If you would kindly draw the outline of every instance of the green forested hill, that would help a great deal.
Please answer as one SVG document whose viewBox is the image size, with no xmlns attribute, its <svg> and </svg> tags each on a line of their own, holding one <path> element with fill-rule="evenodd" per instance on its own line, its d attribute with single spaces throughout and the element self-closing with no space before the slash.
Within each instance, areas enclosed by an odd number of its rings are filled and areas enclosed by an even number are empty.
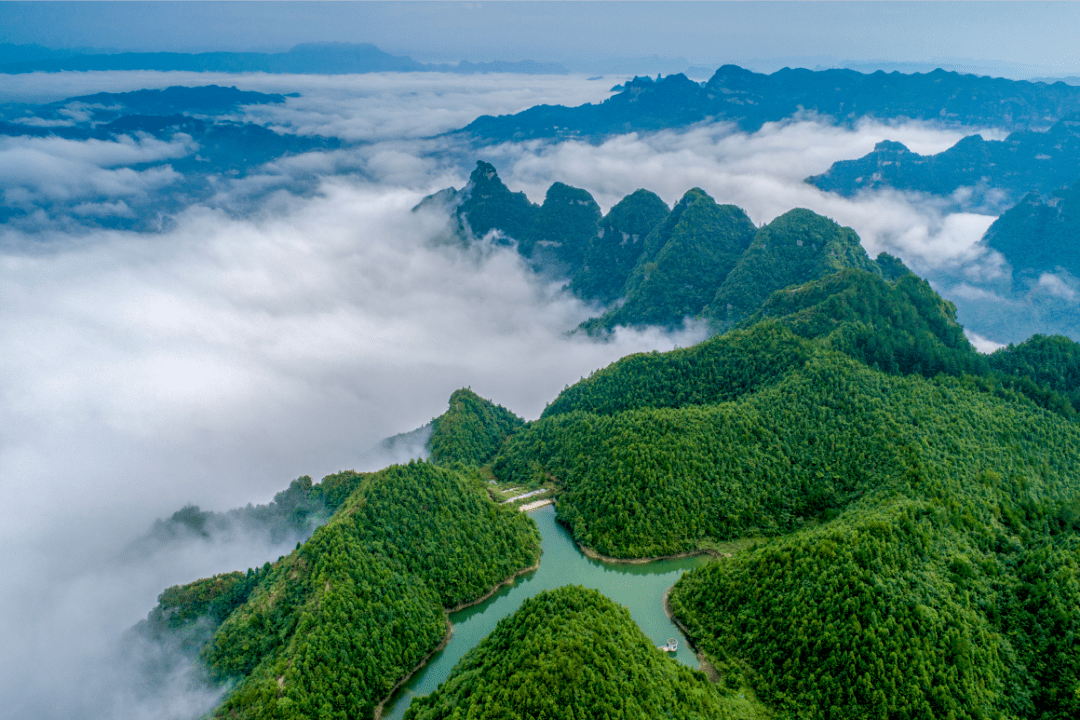
<svg viewBox="0 0 1080 720">
<path fill-rule="evenodd" d="M 442 465 L 469 465 L 478 466 L 487 462 L 511 433 L 523 424 L 523 420 L 504 408 L 480 397 L 470 390 L 464 388 L 456 391 L 451 395 L 447 412 L 432 421 L 432 432 L 428 442 L 431 462 Z"/>
<path fill-rule="evenodd" d="M 1038 338 L 987 358 L 969 351 L 937 296 L 910 273 L 889 282 L 867 271 L 851 270 L 773 295 L 767 305 L 777 317 L 686 350 L 629 357 L 565 391 L 541 417 L 511 437 L 493 465 L 498 477 L 516 482 L 542 478 L 562 485 L 557 512 L 578 541 L 609 555 L 632 557 L 676 553 L 743 536 L 761 537 L 757 547 L 685 575 L 672 592 L 671 606 L 692 637 L 734 686 L 747 682 L 783 716 L 815 718 L 1072 718 L 1080 711 L 1080 520 L 1080 429 L 1065 411 L 1047 412 L 1023 381 L 1063 397 L 1077 389 L 1078 345 L 1063 338 Z M 895 348 L 915 347 L 921 357 L 961 360 L 968 353 L 982 361 L 935 376 L 925 364 L 875 369 L 842 343 L 846 327 L 861 327 L 885 349 L 865 357 L 904 358 Z M 760 356 L 786 356 L 790 361 L 763 370 L 760 384 L 748 385 L 741 379 Z"/>
<path fill-rule="evenodd" d="M 645 240 L 656 226 L 665 219 L 670 209 L 659 196 L 647 190 L 639 189 L 616 204 L 601 221 L 596 233 L 586 251 L 584 263 L 580 273 L 573 279 L 572 288 L 581 297 L 609 303 L 619 298 L 626 282 L 644 248 Z"/>
<path fill-rule="evenodd" d="M 524 514 L 494 504 L 478 481 L 428 463 L 415 462 L 368 474 L 342 474 L 328 478 L 334 491 L 352 483 L 355 488 L 331 519 L 293 553 L 256 571 L 224 575 L 167 590 L 149 620 L 149 632 L 181 631 L 191 643 L 205 643 L 200 655 L 213 680 L 235 684 L 215 716 L 231 718 L 323 718 L 368 717 L 393 686 L 442 641 L 447 628 L 444 610 L 478 598 L 507 577 L 537 562 L 540 541 L 535 527 Z M 206 628 L 214 633 L 207 643 Z"/>
<path fill-rule="evenodd" d="M 729 327 L 758 308 L 776 290 L 808 282 L 847 268 L 855 268 L 875 273 L 880 272 L 877 266 L 867 255 L 854 231 L 806 209 L 794 209 L 780 216 L 759 230 L 711 300 L 708 313 L 718 327 Z"/>
<path fill-rule="evenodd" d="M 601 415 L 610 415 L 632 409 L 677 407 L 710 404 L 733 399 L 775 382 L 785 373 L 804 364 L 814 348 L 776 323 L 760 323 L 744 331 L 734 331 L 708 339 L 694 346 L 665 353 L 642 353 L 628 356 L 564 390 L 542 413 L 545 418 L 577 411 Z"/>
<path fill-rule="evenodd" d="M 525 235 L 519 248 L 521 253 L 532 260 L 534 266 L 546 268 L 565 277 L 572 277 L 582 269 L 588 245 L 597 234 L 601 213 L 598 205 L 587 191 L 557 181 L 547 191 L 544 202 L 534 218 L 532 225 Z"/>
<path fill-rule="evenodd" d="M 530 228 L 538 210 L 537 206 L 531 203 L 523 192 L 512 193 L 498 176 L 494 166 L 480 160 L 470 176 L 469 185 L 454 199 L 460 203 L 455 210 L 461 231 L 474 234 L 479 239 L 495 228 L 511 238 L 521 240 Z"/>
<path fill-rule="evenodd" d="M 750 244 L 756 229 L 743 210 L 731 205 L 719 205 L 702 190 L 695 188 L 687 192 L 670 213 L 645 240 L 643 251 L 622 290 L 627 300 L 622 306 L 585 325 L 589 330 L 610 329 L 617 325 L 650 325 L 673 326 L 680 324 L 685 317 L 699 314 Z"/>
<path fill-rule="evenodd" d="M 695 672 L 658 652 L 631 619 L 628 611 L 594 590 L 568 586 L 539 594 L 525 601 L 517 612 L 501 621 L 490 635 L 466 655 L 436 692 L 414 701 L 404 716 L 409 720 L 428 720 L 468 718 L 477 720 L 554 719 L 590 720 L 598 718 L 707 720 L 735 717 L 730 698 L 723 697 L 701 672 Z"/>
</svg>

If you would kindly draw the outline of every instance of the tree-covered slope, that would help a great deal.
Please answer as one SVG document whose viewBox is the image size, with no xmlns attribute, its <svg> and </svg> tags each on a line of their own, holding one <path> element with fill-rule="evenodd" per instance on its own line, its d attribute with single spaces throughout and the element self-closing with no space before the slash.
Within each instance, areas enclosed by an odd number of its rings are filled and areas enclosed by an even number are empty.
<svg viewBox="0 0 1080 720">
<path fill-rule="evenodd" d="M 1064 411 L 1047 412 L 1023 381 L 1058 395 L 1077 390 L 1077 345 L 1064 339 L 1039 338 L 986 359 L 970 350 L 943 301 L 911 273 L 888 272 L 892 281 L 864 270 L 849 270 L 773 294 L 760 313 L 774 318 L 685 350 L 627 358 L 569 389 L 538 419 L 510 438 L 493 466 L 502 480 L 552 479 L 562 487 L 557 512 L 579 542 L 612 556 L 633 557 L 683 552 L 743 536 L 766 536 L 758 547 L 685 575 L 672 593 L 672 610 L 733 686 L 747 683 L 783 715 L 813 718 L 1067 718 L 1080 710 L 1080 598 L 1076 571 L 1080 564 L 1080 477 L 1076 474 L 1080 429 Z M 927 365 L 869 367 L 862 359 L 906 357 L 896 349 L 914 349 L 916 357 L 960 361 L 969 355 L 982 361 L 937 374 Z M 794 362 L 767 369 L 760 385 L 743 384 L 746 368 L 766 357 L 785 355 Z M 863 357 L 845 342 L 850 328 L 863 328 L 880 346 Z"/>
<path fill-rule="evenodd" d="M 647 190 L 639 189 L 616 204 L 601 221 L 586 250 L 583 267 L 573 281 L 571 286 L 575 293 L 586 299 L 595 299 L 605 303 L 611 303 L 620 297 L 625 283 L 643 251 L 645 239 L 667 216 L 670 209 L 659 196 Z"/>
<path fill-rule="evenodd" d="M 522 254 L 530 258 L 534 266 L 549 273 L 571 278 L 581 271 L 589 244 L 596 235 L 601 216 L 599 206 L 587 191 L 556 181 L 547 191 L 544 202 L 535 216 L 529 230 L 525 235 L 519 249 Z"/>
<path fill-rule="evenodd" d="M 584 326 L 592 331 L 623 325 L 649 325 L 676 326 L 686 317 L 699 314 L 749 245 L 756 228 L 742 209 L 729 205 L 718 205 L 705 191 L 695 188 L 687 192 L 667 216 L 645 240 L 644 249 L 626 283 L 624 304 Z"/>
<path fill-rule="evenodd" d="M 501 621 L 489 636 L 465 655 L 439 689 L 428 696 L 415 699 L 404 716 L 409 720 L 427 720 L 467 718 L 498 720 L 558 718 L 639 718 L 700 720 L 735 717 L 728 698 L 723 697 L 701 672 L 693 671 L 662 655 L 636 625 L 627 610 L 594 590 L 569 586 L 541 593 L 525 601 L 517 612 Z"/>
<path fill-rule="evenodd" d="M 956 319 L 954 306 L 934 292 L 927 282 L 910 273 L 904 273 L 891 282 L 876 273 L 849 268 L 801 285 L 796 285 L 776 291 L 743 324 L 748 326 L 765 319 L 774 319 L 804 338 L 827 338 L 830 346 L 875 368 L 894 374 L 918 373 L 930 377 L 942 373 L 958 376 L 965 373 L 984 375 L 989 370 L 985 357 L 975 352 Z"/>
<path fill-rule="evenodd" d="M 957 381 L 888 376 L 823 349 L 802 368 L 786 374 L 774 385 L 729 403 L 661 409 L 645 408 L 605 416 L 579 411 L 543 418 L 512 437 L 496 461 L 494 471 L 503 479 L 553 478 L 564 487 L 558 511 L 580 541 L 610 555 L 622 557 L 676 553 L 688 550 L 709 539 L 727 539 L 747 534 L 789 532 L 885 483 L 904 471 L 906 454 L 928 442 L 956 444 L 954 462 L 1010 468 L 1019 464 L 1028 473 L 1045 461 L 1061 465 L 1068 459 L 1062 443 L 1075 450 L 1076 433 L 1063 418 L 1051 418 L 1016 392 L 1011 403 Z M 1052 431 L 1061 435 L 1050 447 L 1030 448 L 1031 455 L 1015 453 L 1005 439 L 1015 433 L 1040 435 Z M 965 408 L 956 414 L 935 412 L 940 403 Z M 1017 427 L 1001 430 L 1004 416 Z"/>
<path fill-rule="evenodd" d="M 331 493 L 353 485 L 354 489 L 331 519 L 292 553 L 254 572 L 228 574 L 166 590 L 140 633 L 181 638 L 187 651 L 199 651 L 212 680 L 235 684 L 215 715 L 232 718 L 328 718 L 369 716 L 391 688 L 442 641 L 446 631 L 446 609 L 477 599 L 510 575 L 537 562 L 540 541 L 535 527 L 524 514 L 495 505 L 478 481 L 428 463 L 416 462 L 368 474 L 341 474 L 329 477 Z"/>
<path fill-rule="evenodd" d="M 779 539 L 753 552 L 684 576 L 671 593 L 671 605 L 697 643 L 722 666 L 750 666 L 755 689 L 779 709 L 810 718 L 1069 718 L 1080 712 L 1078 646 L 1080 640 L 1079 525 L 1080 491 L 1071 467 L 1047 457 L 1076 452 L 1072 440 L 1050 452 L 1034 446 L 1062 437 L 1057 433 L 1036 432 L 1020 441 L 1010 423 L 998 425 L 999 441 L 1014 442 L 1004 454 L 1022 457 L 1022 463 L 969 465 L 930 445 L 935 461 L 911 463 L 900 485 L 858 504 L 832 522 Z M 961 428 L 955 428 L 944 444 L 956 443 Z M 995 416 L 983 413 L 980 419 L 994 423 Z"/>
<path fill-rule="evenodd" d="M 729 327 L 759 308 L 774 291 L 811 281 L 847 268 L 856 268 L 872 272 L 879 272 L 877 265 L 868 257 L 855 232 L 809 210 L 794 209 L 778 217 L 755 233 L 753 240 L 709 302 L 708 314 L 714 323 L 721 327 Z"/>
<path fill-rule="evenodd" d="M 640 408 L 675 408 L 691 405 L 705 405 L 734 399 L 774 383 L 784 374 L 803 365 L 812 353 L 813 347 L 776 323 L 760 323 L 744 331 L 738 330 L 716 336 L 690 347 L 665 353 L 653 352 L 630 355 L 598 371 L 563 391 L 542 413 L 544 418 L 580 411 L 601 415 L 609 415 Z"/>
<path fill-rule="evenodd" d="M 967 136 L 942 153 L 925 156 L 913 152 L 899 142 L 880 141 L 872 152 L 858 159 L 837 161 L 825 173 L 807 178 L 807 182 L 823 190 L 850 196 L 862 191 L 889 188 L 948 196 L 963 187 L 972 188 L 974 195 L 962 201 L 965 206 L 986 206 L 993 213 L 1016 202 L 1030 192 L 1046 194 L 1075 181 L 1080 170 L 1080 115 L 1074 115 L 1055 124 L 1046 132 L 1022 131 L 1013 133 L 1003 140 L 984 140 L 981 135 Z"/>
<path fill-rule="evenodd" d="M 428 442 L 431 462 L 442 465 L 482 465 L 494 455 L 507 437 L 525 422 L 510 411 L 479 396 L 469 389 L 464 388 L 456 391 L 451 395 L 447 412 L 432 421 L 432 432 Z"/>
<path fill-rule="evenodd" d="M 486 162 L 478 161 L 467 186 L 453 199 L 457 204 L 455 212 L 461 230 L 478 238 L 495 229 L 502 231 L 505 236 L 518 240 L 524 238 L 532 223 L 538 210 L 537 206 L 531 203 L 523 192 L 512 193 L 498 176 L 494 167 Z"/>
</svg>

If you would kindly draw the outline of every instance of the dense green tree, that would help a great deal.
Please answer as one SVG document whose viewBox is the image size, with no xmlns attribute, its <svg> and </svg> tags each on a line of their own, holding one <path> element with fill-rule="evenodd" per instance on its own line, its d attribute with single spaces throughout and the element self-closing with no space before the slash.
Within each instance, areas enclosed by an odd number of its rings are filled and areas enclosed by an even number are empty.
<svg viewBox="0 0 1080 720">
<path fill-rule="evenodd" d="M 405 716 L 408 720 L 473 718 L 479 720 L 619 718 L 628 720 L 682 718 L 688 720 L 735 717 L 728 700 L 698 671 L 693 671 L 658 652 L 631 619 L 628 611 L 594 590 L 569 586 L 541 593 L 525 601 L 517 612 L 501 621 L 493 632 L 463 657 L 449 677 L 433 694 L 413 700 Z"/>
<path fill-rule="evenodd" d="M 428 442 L 431 462 L 444 465 L 454 464 L 480 466 L 490 460 L 506 438 L 525 422 L 510 411 L 478 396 L 469 389 L 462 388 L 451 394 L 448 411 L 432 421 L 432 432 Z"/>
</svg>

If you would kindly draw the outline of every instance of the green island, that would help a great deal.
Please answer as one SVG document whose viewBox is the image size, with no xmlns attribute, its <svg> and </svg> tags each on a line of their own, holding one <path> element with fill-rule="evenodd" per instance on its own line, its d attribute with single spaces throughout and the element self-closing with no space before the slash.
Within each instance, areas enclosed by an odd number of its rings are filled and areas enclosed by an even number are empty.
<svg viewBox="0 0 1080 720">
<path fill-rule="evenodd" d="M 541 519 L 520 511 L 553 501 L 558 521 L 592 562 L 710 554 L 673 574 L 666 607 L 699 654 L 705 675 L 664 656 L 618 604 L 585 587 L 545 587 L 499 609 L 503 619 L 430 688 L 393 711 L 408 718 L 837 718 L 1055 720 L 1080 717 L 1080 346 L 1066 338 L 1038 336 L 988 355 L 974 351 L 948 302 L 894 257 L 868 258 L 854 232 L 807 210 L 794 209 L 761 228 L 695 188 L 670 211 L 640 190 L 604 216 L 569 186 L 554 187 L 542 209 L 504 188 L 491 166 L 480 164 L 471 187 L 428 199 L 443 204 L 452 232 L 477 242 L 472 222 L 484 217 L 494 240 L 512 238 L 496 218 L 508 207 L 523 210 L 517 232 L 537 240 L 529 254 L 548 273 L 583 264 L 569 279 L 571 290 L 626 298 L 585 333 L 636 320 L 667 326 L 690 315 L 712 324 L 717 333 L 693 347 L 628 356 L 568 387 L 531 423 L 464 388 L 453 393 L 446 413 L 432 421 L 428 459 L 369 473 L 340 472 L 316 484 L 302 477 L 257 517 L 320 525 L 296 550 L 276 562 L 166 590 L 140 631 L 180 639 L 224 696 L 215 718 L 364 718 L 377 716 L 396 688 L 438 651 L 448 636 L 448 613 L 490 597 L 476 612 L 496 607 L 541 563 Z M 615 232 L 626 255 L 612 257 L 609 283 L 594 265 Z M 196 508 L 174 522 L 213 523 Z M 571 214 L 587 226 L 569 231 Z"/>
</svg>

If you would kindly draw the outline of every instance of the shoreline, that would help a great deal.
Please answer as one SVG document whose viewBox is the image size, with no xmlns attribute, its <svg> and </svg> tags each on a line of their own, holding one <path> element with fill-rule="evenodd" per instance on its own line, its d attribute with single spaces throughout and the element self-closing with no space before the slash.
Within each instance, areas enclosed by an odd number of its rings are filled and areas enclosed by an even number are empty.
<svg viewBox="0 0 1080 720">
<path fill-rule="evenodd" d="M 720 676 L 714 665 L 707 658 L 704 653 L 697 647 L 689 633 L 688 628 L 675 617 L 670 607 L 669 598 L 671 587 L 664 591 L 663 600 L 663 606 L 666 614 L 673 624 L 677 627 L 694 651 L 700 666 L 701 671 L 705 673 L 709 680 L 714 684 L 720 681 Z"/>
<path fill-rule="evenodd" d="M 445 619 L 446 632 L 442 640 L 437 647 L 432 650 L 407 674 L 398 681 L 390 691 L 375 708 L 373 714 L 373 720 L 380 720 L 383 711 L 387 703 L 393 699 L 395 693 L 412 677 L 427 664 L 431 657 L 446 647 L 451 639 L 453 634 L 453 628 L 448 616 Z"/>
<path fill-rule="evenodd" d="M 715 559 L 730 557 L 731 553 L 724 553 L 705 548 L 673 554 L 636 558 L 618 558 L 606 556 L 593 549 L 583 545 L 575 539 L 574 543 L 582 554 L 591 559 L 609 563 L 634 564 L 643 564 L 661 560 L 667 560 L 680 559 L 702 555 L 708 555 Z"/>
<path fill-rule="evenodd" d="M 478 604 L 486 600 L 495 594 L 499 589 L 515 580 L 523 575 L 533 572 L 539 569 L 542 552 L 542 548 L 534 564 L 516 572 L 502 580 L 482 596 L 474 600 L 462 603 L 452 608 L 443 608 L 447 615 L 457 612 Z"/>
<path fill-rule="evenodd" d="M 434 655 L 444 649 L 449 643 L 453 636 L 453 624 L 449 617 L 450 613 L 457 612 L 478 604 L 493 596 L 499 589 L 515 580 L 521 576 L 539 569 L 542 552 L 542 548 L 534 564 L 529 567 L 520 570 L 505 578 L 497 584 L 481 597 L 458 605 L 451 609 L 443 608 L 445 614 L 446 632 L 442 640 L 437 647 L 430 651 L 420 662 L 398 681 L 386 696 L 379 703 L 376 707 L 373 714 L 373 720 L 380 720 L 386 705 L 393 699 L 396 692 L 419 671 L 423 668 Z"/>
</svg>

